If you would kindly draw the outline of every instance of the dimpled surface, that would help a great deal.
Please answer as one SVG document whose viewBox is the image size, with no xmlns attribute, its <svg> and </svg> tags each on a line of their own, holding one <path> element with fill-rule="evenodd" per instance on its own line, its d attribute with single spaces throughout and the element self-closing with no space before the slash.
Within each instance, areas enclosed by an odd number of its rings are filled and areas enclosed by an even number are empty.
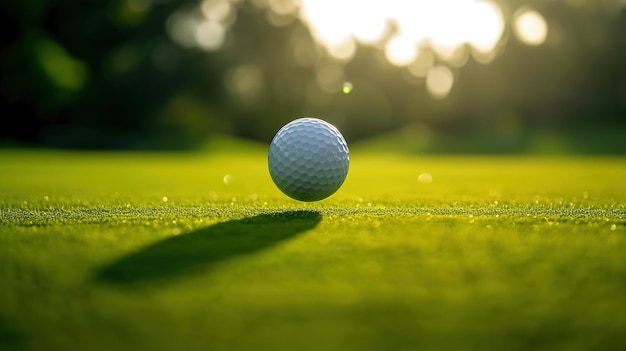
<svg viewBox="0 0 626 351">
<path fill-rule="evenodd" d="M 314 118 L 300 118 L 289 123 L 278 131 L 271 143 L 268 156 L 269 172 L 274 182 L 281 191 L 292 198 L 302 201 L 317 201 L 332 195 L 343 183 L 347 175 L 349 164 L 349 151 L 345 140 L 338 130 L 330 124 L 322 120 Z"/>
</svg>

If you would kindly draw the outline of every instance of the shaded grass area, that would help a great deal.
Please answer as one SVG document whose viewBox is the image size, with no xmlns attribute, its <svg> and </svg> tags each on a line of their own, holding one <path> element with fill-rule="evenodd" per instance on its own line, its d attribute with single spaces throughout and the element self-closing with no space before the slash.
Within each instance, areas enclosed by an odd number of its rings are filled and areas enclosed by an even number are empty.
<svg viewBox="0 0 626 351">
<path fill-rule="evenodd" d="M 178 236 L 174 236 L 151 245 L 131 255 L 126 256 L 101 270 L 97 276 L 97 280 L 123 284 L 131 284 L 152 280 L 169 278 L 179 276 L 191 270 L 208 269 L 212 265 L 239 255 L 249 254 L 267 248 L 302 232 L 311 229 L 321 221 L 321 215 L 313 211 L 286 211 L 249 217 L 220 223 Z"/>
<path fill-rule="evenodd" d="M 198 153 L 117 153 L 2 150 L 0 159 L 0 348 L 9 350 L 130 349 L 264 349 L 281 350 L 548 349 L 577 350 L 625 348 L 626 314 L 626 182 L 626 159 L 618 157 L 435 157 L 372 153 L 354 149 L 349 176 L 341 190 L 326 201 L 309 204 L 289 200 L 274 187 L 267 172 L 265 149 L 229 142 Z M 432 183 L 417 182 L 422 173 L 432 174 Z"/>
</svg>

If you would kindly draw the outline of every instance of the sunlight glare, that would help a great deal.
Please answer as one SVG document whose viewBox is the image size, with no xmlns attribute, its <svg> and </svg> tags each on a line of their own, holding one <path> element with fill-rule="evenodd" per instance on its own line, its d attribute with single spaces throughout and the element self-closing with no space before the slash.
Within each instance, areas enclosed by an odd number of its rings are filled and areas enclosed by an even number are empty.
<svg viewBox="0 0 626 351">
<path fill-rule="evenodd" d="M 383 16 L 380 15 L 380 8 L 375 1 L 353 1 L 353 8 L 357 8 L 359 14 L 356 16 L 350 16 L 345 20 L 348 20 L 351 34 L 362 44 L 373 44 L 381 40 L 383 35 L 387 29 L 387 24 Z"/>
<path fill-rule="evenodd" d="M 501 9 L 496 3 L 486 0 L 425 0 L 417 1 L 395 0 L 372 0 L 368 1 L 348 0 L 301 0 L 300 18 L 309 28 L 316 41 L 327 49 L 333 57 L 339 56 L 343 59 L 350 59 L 355 52 L 348 50 L 340 56 L 335 53 L 338 43 L 346 43 L 351 39 L 353 44 L 373 44 L 386 40 L 384 47 L 386 59 L 392 64 L 398 66 L 407 66 L 415 59 L 421 48 L 431 48 L 440 59 L 456 66 L 464 64 L 467 55 L 459 49 L 468 44 L 477 51 L 486 54 L 493 52 L 501 39 L 504 29 L 504 21 Z"/>
<path fill-rule="evenodd" d="M 348 22 L 346 20 L 345 14 L 350 12 L 346 2 L 342 1 L 336 2 L 332 0 L 316 0 L 314 1 L 303 1 L 301 8 L 301 16 L 308 25 L 315 39 L 323 45 L 327 45 L 331 43 L 339 43 L 351 37 L 351 33 Z"/>
<path fill-rule="evenodd" d="M 483 1 L 479 1 L 473 6 L 467 16 L 473 22 L 480 25 L 468 25 L 466 34 L 469 42 L 473 48 L 482 53 L 488 53 L 494 50 L 500 39 L 504 30 L 504 20 L 500 9 L 494 3 Z"/>
</svg>

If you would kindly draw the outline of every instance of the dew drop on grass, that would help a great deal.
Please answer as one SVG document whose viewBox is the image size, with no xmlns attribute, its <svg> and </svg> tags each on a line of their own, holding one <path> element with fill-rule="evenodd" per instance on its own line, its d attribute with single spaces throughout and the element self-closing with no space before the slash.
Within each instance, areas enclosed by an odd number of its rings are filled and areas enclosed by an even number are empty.
<svg viewBox="0 0 626 351">
<path fill-rule="evenodd" d="M 433 179 L 431 174 L 429 173 L 423 173 L 418 176 L 418 182 L 422 184 L 427 184 L 432 183 Z"/>
<path fill-rule="evenodd" d="M 233 177 L 229 174 L 225 174 L 223 178 L 223 182 L 225 185 L 229 185 L 230 182 L 232 178 Z"/>
</svg>

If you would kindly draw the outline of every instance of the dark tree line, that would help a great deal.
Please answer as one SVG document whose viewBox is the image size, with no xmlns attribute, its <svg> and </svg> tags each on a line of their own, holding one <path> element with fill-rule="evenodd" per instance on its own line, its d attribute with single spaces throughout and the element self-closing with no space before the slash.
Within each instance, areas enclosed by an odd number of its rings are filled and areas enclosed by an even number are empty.
<svg viewBox="0 0 626 351">
<path fill-rule="evenodd" d="M 311 82 L 315 81 L 315 67 L 298 64 L 291 55 L 295 33 L 302 33 L 296 39 L 314 47 L 314 42 L 298 20 L 278 28 L 268 23 L 264 11 L 244 2 L 237 9 L 237 19 L 229 30 L 223 49 L 211 52 L 179 46 L 168 36 L 167 23 L 172 13 L 198 2 L 148 1 L 145 9 L 132 8 L 126 0 L 15 1 L 0 4 L 1 41 L 0 56 L 0 141 L 7 145 L 23 143 L 46 146 L 86 148 L 190 148 L 213 133 L 226 133 L 258 140 L 269 140 L 277 129 L 288 120 L 301 115 L 321 115 L 340 126 L 350 140 L 358 140 L 403 127 L 428 129 L 430 135 L 451 139 L 466 137 L 501 140 L 489 147 L 516 150 L 519 140 L 544 131 L 572 138 L 589 135 L 589 140 L 581 142 L 581 150 L 626 152 L 625 142 L 603 144 L 608 139 L 619 139 L 626 130 L 626 8 L 617 8 L 610 13 L 596 1 L 578 9 L 561 2 L 537 2 L 536 6 L 549 21 L 550 27 L 547 43 L 538 47 L 529 47 L 516 40 L 508 26 L 505 32 L 508 40 L 497 57 L 490 64 L 481 64 L 470 58 L 465 66 L 455 70 L 455 83 L 448 97 L 442 100 L 430 98 L 421 80 L 407 77 L 406 70 L 384 62 L 379 49 L 359 46 L 354 58 L 343 66 L 345 79 L 355 84 L 351 94 L 321 92 L 323 103 L 311 103 Z M 228 83 L 241 67 L 253 67 L 262 75 L 251 98 L 245 99 L 233 92 Z M 324 60 L 324 56 L 314 51 L 315 61 Z"/>
</svg>

